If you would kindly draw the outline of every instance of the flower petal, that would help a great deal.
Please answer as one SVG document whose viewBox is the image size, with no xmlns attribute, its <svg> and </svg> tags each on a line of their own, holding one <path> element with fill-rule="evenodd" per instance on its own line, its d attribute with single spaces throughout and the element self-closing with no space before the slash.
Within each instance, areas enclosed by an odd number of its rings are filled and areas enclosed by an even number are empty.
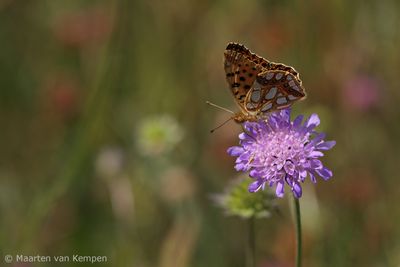
<svg viewBox="0 0 400 267">
<path fill-rule="evenodd" d="M 290 108 L 285 109 L 281 110 L 279 115 L 282 117 L 280 118 L 286 122 L 290 122 L 290 112 L 291 112 Z"/>
<path fill-rule="evenodd" d="M 327 180 L 333 176 L 333 175 L 332 171 L 325 167 L 321 168 L 323 169 L 316 169 L 315 172 L 325 180 Z"/>
<path fill-rule="evenodd" d="M 240 140 L 247 140 L 251 138 L 247 133 L 243 132 L 241 133 L 240 133 L 238 137 L 239 137 Z"/>
<path fill-rule="evenodd" d="M 304 117 L 303 115 L 298 115 L 300 116 L 297 116 L 293 122 L 293 127 L 298 128 L 301 124 L 302 121 Z"/>
<path fill-rule="evenodd" d="M 250 152 L 244 152 L 246 153 L 242 153 L 237 159 L 241 161 L 245 161 L 248 162 L 252 155 L 251 156 Z"/>
<path fill-rule="evenodd" d="M 324 166 L 323 165 L 321 161 L 316 159 L 312 159 L 311 161 L 310 159 L 310 168 L 315 169 L 320 169 Z"/>
<path fill-rule="evenodd" d="M 246 164 L 242 163 L 236 163 L 234 167 L 236 171 L 247 171 L 247 167 Z"/>
<path fill-rule="evenodd" d="M 312 128 L 314 128 L 320 124 L 320 120 L 318 115 L 316 114 L 312 114 L 306 121 L 305 126 L 308 128 L 312 126 Z"/>
<path fill-rule="evenodd" d="M 302 195 L 302 188 L 301 186 L 298 182 L 294 182 L 293 184 L 292 191 L 294 195 L 296 198 L 300 198 Z"/>
<path fill-rule="evenodd" d="M 250 122 L 246 122 L 242 125 L 244 125 L 245 130 L 254 136 L 256 136 L 257 135 L 257 131 L 258 125 L 254 123 Z"/>
<path fill-rule="evenodd" d="M 282 198 L 284 195 L 284 182 L 282 181 L 278 182 L 277 181 L 276 190 L 276 196 L 280 198 Z"/>
<path fill-rule="evenodd" d="M 320 150 L 328 150 L 332 148 L 334 145 L 335 147 L 336 141 L 326 141 L 324 142 L 323 142 L 317 145 L 316 148 Z"/>
<path fill-rule="evenodd" d="M 257 130 L 262 134 L 266 134 L 270 132 L 270 127 L 269 127 L 267 122 L 265 120 L 261 119 L 260 121 L 259 119 L 259 122 Z"/>
<path fill-rule="evenodd" d="M 316 145 L 320 143 L 319 142 L 325 138 L 326 134 L 324 133 L 320 133 L 316 135 L 306 146 L 306 148 L 308 148 Z"/>
<path fill-rule="evenodd" d="M 261 179 L 258 180 L 254 182 L 249 185 L 248 190 L 250 193 L 254 193 L 258 191 L 264 184 L 265 182 Z"/>
<path fill-rule="evenodd" d="M 262 175 L 258 169 L 253 169 L 249 172 L 249 176 L 252 178 L 258 178 L 262 176 Z"/>
<path fill-rule="evenodd" d="M 315 175 L 313 171 L 309 171 L 310 180 L 315 184 L 317 182 L 316 179 Z"/>
<path fill-rule="evenodd" d="M 282 170 L 285 164 L 285 161 L 280 160 L 276 162 L 276 170 L 278 171 Z"/>
<path fill-rule="evenodd" d="M 287 161 L 284 166 L 284 168 L 287 174 L 292 175 L 293 175 L 293 174 L 295 170 L 295 166 L 292 162 L 288 161 Z"/>
<path fill-rule="evenodd" d="M 322 157 L 324 154 L 322 152 L 315 150 L 313 151 L 309 154 L 310 159 L 311 158 L 313 158 Z"/>
<path fill-rule="evenodd" d="M 228 148 L 227 153 L 231 156 L 238 156 L 244 152 L 244 149 L 241 147 L 237 146 L 233 146 L 233 147 Z"/>
<path fill-rule="evenodd" d="M 299 175 L 302 180 L 307 177 L 307 171 L 305 170 L 301 170 L 300 172 L 299 170 Z"/>
</svg>

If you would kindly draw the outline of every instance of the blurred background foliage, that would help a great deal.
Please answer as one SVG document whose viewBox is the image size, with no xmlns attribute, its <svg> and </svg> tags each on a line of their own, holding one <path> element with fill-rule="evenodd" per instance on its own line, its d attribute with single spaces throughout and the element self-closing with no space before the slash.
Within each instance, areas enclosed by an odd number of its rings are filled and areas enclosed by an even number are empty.
<svg viewBox="0 0 400 267">
<path fill-rule="evenodd" d="M 400 210 L 396 205 L 399 200 L 399 128 L 400 3 L 394 0 L 372 1 L 256 1 L 183 1 L 140 0 L 130 1 L 99 1 L 1 0 L 0 5 L 0 212 L 0 250 L 3 254 L 50 255 L 107 255 L 108 261 L 100 266 L 159 266 L 163 267 L 206 266 L 244 266 L 246 225 L 244 220 L 226 216 L 211 200 L 211 195 L 222 191 L 236 177 L 232 159 L 226 155 L 226 149 L 237 143 L 238 124 L 230 123 L 212 134 L 208 131 L 230 116 L 206 105 L 206 100 L 237 110 L 228 90 L 222 65 L 223 52 L 228 41 L 240 42 L 267 59 L 293 66 L 299 71 L 308 95 L 307 100 L 294 104 L 295 113 L 318 113 L 323 121 L 319 130 L 327 132 L 328 140 L 337 140 L 337 145 L 323 160 L 335 173 L 329 182 L 319 181 L 317 186 L 307 187 L 301 202 L 304 226 L 304 266 L 400 266 Z M 292 267 L 294 255 L 294 234 L 287 197 L 277 202 L 282 212 L 256 222 L 258 267 Z M 22 266 L 55 266 L 35 263 Z"/>
</svg>

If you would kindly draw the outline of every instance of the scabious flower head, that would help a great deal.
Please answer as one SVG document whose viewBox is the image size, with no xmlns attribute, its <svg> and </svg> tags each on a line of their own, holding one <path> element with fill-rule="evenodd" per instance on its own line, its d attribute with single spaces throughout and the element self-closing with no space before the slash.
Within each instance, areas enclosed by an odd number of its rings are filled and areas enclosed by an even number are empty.
<svg viewBox="0 0 400 267">
<path fill-rule="evenodd" d="M 313 114 L 302 124 L 303 118 L 301 114 L 292 121 L 290 119 L 290 109 L 286 109 L 271 114 L 266 120 L 260 120 L 256 122 L 247 122 L 243 123 L 245 131 L 239 135 L 240 145 L 228 148 L 228 154 L 237 157 L 235 167 L 237 171 L 248 172 L 250 177 L 256 180 L 248 186 L 249 192 L 255 192 L 267 185 L 276 187 L 275 192 L 278 197 L 284 197 L 284 192 L 285 184 L 287 184 L 296 198 L 300 198 L 302 194 L 301 182 L 302 184 L 308 175 L 312 182 L 316 184 L 316 176 L 321 176 L 325 181 L 332 177 L 332 171 L 325 167 L 319 159 L 324 155 L 321 151 L 330 149 L 335 145 L 336 141 L 324 141 L 325 134 L 316 132 L 315 127 L 319 125 L 320 121 L 318 115 Z"/>
</svg>

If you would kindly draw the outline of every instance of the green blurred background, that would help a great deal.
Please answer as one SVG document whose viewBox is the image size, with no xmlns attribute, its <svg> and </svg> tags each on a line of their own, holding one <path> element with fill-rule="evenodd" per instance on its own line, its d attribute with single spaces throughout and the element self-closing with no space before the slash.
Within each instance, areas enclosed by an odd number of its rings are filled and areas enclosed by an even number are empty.
<svg viewBox="0 0 400 267">
<path fill-rule="evenodd" d="M 95 266 L 223 267 L 245 266 L 246 224 L 244 220 L 227 216 L 211 201 L 211 195 L 222 191 L 237 175 L 233 168 L 234 160 L 226 155 L 226 148 L 236 144 L 240 126 L 232 122 L 210 135 L 209 130 L 230 116 L 206 105 L 206 100 L 237 110 L 228 89 L 222 65 L 223 52 L 228 41 L 240 42 L 267 59 L 293 66 L 299 71 L 308 95 L 307 100 L 294 104 L 294 113 L 318 113 L 323 121 L 318 130 L 327 132 L 327 138 L 338 142 L 323 160 L 334 172 L 334 177 L 327 182 L 320 180 L 315 187 L 308 180 L 302 200 L 304 243 L 304 266 L 400 266 L 399 156 L 400 34 L 400 3 L 394 0 L 374 1 L 255 1 L 163 1 L 159 0 L 113 1 L 33 1 L 1 0 L 0 5 L 0 248 L 1 254 L 50 255 L 107 255 L 108 261 Z M 287 196 L 278 202 L 282 212 L 256 222 L 257 240 L 257 267 L 281 267 L 294 266 L 294 231 Z M 54 263 L 14 263 L 6 266 L 59 266 Z"/>
</svg>

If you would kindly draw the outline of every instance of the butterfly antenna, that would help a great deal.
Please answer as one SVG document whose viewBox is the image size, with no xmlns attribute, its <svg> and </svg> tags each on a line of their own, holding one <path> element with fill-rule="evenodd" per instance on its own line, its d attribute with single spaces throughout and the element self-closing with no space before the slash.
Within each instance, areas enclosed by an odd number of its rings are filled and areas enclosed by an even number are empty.
<svg viewBox="0 0 400 267">
<path fill-rule="evenodd" d="M 230 110 L 215 104 L 208 101 L 206 101 L 206 105 L 207 104 L 214 107 L 225 111 L 230 113 L 234 114 L 234 112 Z"/>
<path fill-rule="evenodd" d="M 232 117 L 228 119 L 218 126 L 211 130 L 210 129 L 210 133 L 212 133 L 216 130 L 220 128 L 230 121 L 231 120 L 234 118 Z"/>
</svg>

